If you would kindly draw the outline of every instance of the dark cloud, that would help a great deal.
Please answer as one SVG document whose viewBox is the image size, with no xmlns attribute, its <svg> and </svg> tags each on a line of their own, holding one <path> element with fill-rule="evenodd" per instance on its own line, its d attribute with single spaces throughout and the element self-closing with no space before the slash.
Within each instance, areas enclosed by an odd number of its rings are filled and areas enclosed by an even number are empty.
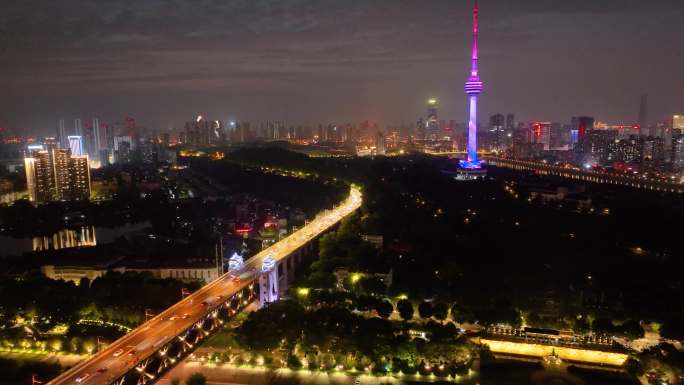
<svg viewBox="0 0 684 385">
<path fill-rule="evenodd" d="M 231 116 L 254 120 L 284 118 L 299 121 L 355 121 L 371 118 L 390 123 L 414 121 L 422 112 L 425 98 L 436 95 L 442 101 L 441 114 L 446 118 L 465 119 L 465 97 L 461 89 L 468 67 L 470 4 L 464 0 L 233 0 L 3 0 L 0 23 L 0 125 L 29 128 L 38 131 L 52 129 L 57 118 L 93 115 L 113 120 L 134 110 L 139 120 L 151 126 L 179 125 L 198 111 L 220 118 Z M 480 0 L 482 75 L 486 85 L 482 103 L 482 118 L 494 112 L 515 112 L 523 119 L 546 119 L 566 121 L 574 114 L 591 114 L 605 120 L 635 120 L 639 94 L 649 92 L 653 121 L 684 108 L 684 76 L 681 65 L 684 37 L 684 6 L 680 0 Z"/>
</svg>

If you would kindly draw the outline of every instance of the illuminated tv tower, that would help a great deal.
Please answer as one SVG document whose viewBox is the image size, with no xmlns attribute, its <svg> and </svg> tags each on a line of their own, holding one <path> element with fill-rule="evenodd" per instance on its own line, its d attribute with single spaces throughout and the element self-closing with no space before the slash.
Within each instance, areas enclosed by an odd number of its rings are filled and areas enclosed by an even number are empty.
<svg viewBox="0 0 684 385">
<path fill-rule="evenodd" d="M 483 89 L 483 84 L 479 77 L 478 68 L 478 17 L 479 9 L 476 0 L 473 11 L 472 49 L 471 66 L 470 75 L 465 83 L 465 91 L 468 96 L 469 104 L 469 118 L 467 148 L 467 155 L 466 159 L 460 161 L 460 166 L 465 169 L 478 169 L 482 168 L 482 163 L 477 157 L 477 104 L 478 98 Z"/>
</svg>

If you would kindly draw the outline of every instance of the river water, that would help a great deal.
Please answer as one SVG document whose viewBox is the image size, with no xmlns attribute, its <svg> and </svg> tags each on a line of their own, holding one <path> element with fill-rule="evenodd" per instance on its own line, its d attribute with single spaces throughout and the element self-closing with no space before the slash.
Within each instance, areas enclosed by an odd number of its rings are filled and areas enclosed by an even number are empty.
<svg viewBox="0 0 684 385">
<path fill-rule="evenodd" d="M 142 222 L 111 228 L 106 227 L 84 226 L 72 228 L 65 228 L 49 236 L 38 236 L 23 238 L 16 238 L 5 235 L 0 235 L 0 256 L 12 256 L 34 251 L 55 250 L 77 247 L 84 247 L 110 243 L 125 233 L 139 231 L 149 226 L 149 222 Z"/>
</svg>

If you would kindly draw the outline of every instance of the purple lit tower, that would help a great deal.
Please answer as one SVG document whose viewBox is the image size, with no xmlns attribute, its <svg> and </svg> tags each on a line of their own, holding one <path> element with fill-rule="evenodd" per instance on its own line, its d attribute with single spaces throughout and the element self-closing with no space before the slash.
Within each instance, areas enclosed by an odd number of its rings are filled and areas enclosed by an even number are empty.
<svg viewBox="0 0 684 385">
<path fill-rule="evenodd" d="M 471 70 L 470 75 L 465 83 L 465 91 L 468 96 L 469 102 L 469 121 L 468 130 L 467 153 L 466 159 L 459 162 L 462 169 L 482 169 L 482 163 L 477 157 L 477 104 L 478 98 L 483 89 L 483 85 L 478 73 L 478 17 L 479 9 L 476 0 L 473 11 L 473 24 L 472 47 Z"/>
</svg>

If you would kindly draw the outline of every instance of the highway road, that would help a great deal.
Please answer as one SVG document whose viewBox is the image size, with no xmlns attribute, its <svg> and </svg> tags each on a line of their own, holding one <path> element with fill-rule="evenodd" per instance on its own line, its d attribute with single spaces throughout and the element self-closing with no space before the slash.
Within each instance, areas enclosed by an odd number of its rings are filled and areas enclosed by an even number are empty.
<svg viewBox="0 0 684 385">
<path fill-rule="evenodd" d="M 268 255 L 277 261 L 285 258 L 323 233 L 360 207 L 363 197 L 359 189 L 352 186 L 348 198 L 335 208 L 320 213 L 310 222 L 285 238 L 247 260 L 239 273 L 240 279 L 236 281 L 230 272 L 223 275 L 133 330 L 101 351 L 49 382 L 48 385 L 72 385 L 76 384 L 99 385 L 109 384 L 134 368 L 136 364 L 155 353 L 161 347 L 197 322 L 233 295 L 252 283 L 258 278 L 264 260 Z"/>
</svg>

